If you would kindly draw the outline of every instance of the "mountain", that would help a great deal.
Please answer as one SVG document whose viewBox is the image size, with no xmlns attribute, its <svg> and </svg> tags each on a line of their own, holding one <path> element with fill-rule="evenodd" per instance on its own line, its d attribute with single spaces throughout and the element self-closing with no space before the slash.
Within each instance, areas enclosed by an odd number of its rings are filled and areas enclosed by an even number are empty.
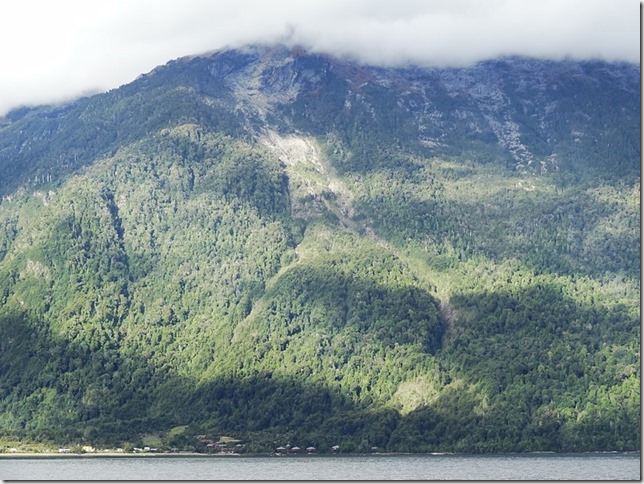
<svg viewBox="0 0 644 484">
<path fill-rule="evenodd" d="M 207 451 L 206 441 L 233 437 L 245 451 L 266 451 L 285 444 L 349 451 L 466 452 L 638 450 L 640 439 L 640 67 L 630 64 L 502 58 L 463 68 L 377 67 L 279 46 L 252 46 L 174 60 L 117 89 L 62 105 L 14 109 L 0 124 L 0 448 L 46 445 L 150 446 Z"/>
</svg>

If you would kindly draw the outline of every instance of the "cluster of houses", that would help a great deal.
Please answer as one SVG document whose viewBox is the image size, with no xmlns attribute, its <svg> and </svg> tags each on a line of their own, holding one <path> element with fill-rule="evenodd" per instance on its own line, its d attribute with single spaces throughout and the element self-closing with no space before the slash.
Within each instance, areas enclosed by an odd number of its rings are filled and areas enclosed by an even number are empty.
<svg viewBox="0 0 644 484">
<path fill-rule="evenodd" d="M 243 449 L 244 445 L 237 440 L 230 438 L 225 438 L 219 441 L 209 439 L 204 435 L 197 436 L 201 445 L 204 445 L 208 453 L 237 454 Z M 318 451 L 317 447 L 311 446 L 304 448 L 288 444 L 285 446 L 280 446 L 275 449 L 275 455 L 282 455 L 311 454 L 316 454 Z M 141 448 L 135 446 L 132 450 L 133 453 L 153 453 L 158 452 L 158 448 L 146 446 Z M 59 448 L 58 452 L 62 454 L 77 452 L 81 449 Z M 82 446 L 82 452 L 87 452 L 94 453 L 98 451 L 90 446 Z M 340 453 L 340 445 L 335 445 L 329 448 L 332 453 Z M 117 452 L 124 452 L 124 449 L 118 447 Z M 178 448 L 172 448 L 171 452 L 177 452 Z"/>
<path fill-rule="evenodd" d="M 79 446 L 81 447 L 75 449 L 74 452 L 91 453 L 95 453 L 98 451 L 92 446 L 85 445 L 83 446 Z M 67 448 L 59 448 L 57 453 L 64 454 L 71 453 L 73 449 Z"/>
<path fill-rule="evenodd" d="M 293 446 L 293 447 L 289 444 L 285 446 L 280 446 L 275 449 L 275 455 L 285 455 L 298 454 L 306 452 L 308 454 L 313 454 L 317 453 L 317 449 L 312 446 L 307 447 L 304 451 L 298 446 Z M 333 453 L 337 453 L 340 451 L 340 447 L 337 445 L 331 446 L 331 450 Z"/>
<path fill-rule="evenodd" d="M 80 452 L 83 453 L 90 453 L 107 452 L 104 450 L 98 450 L 91 446 L 83 446 L 74 449 L 66 448 L 59 448 L 57 452 L 61 454 L 76 453 Z M 158 448 L 146 446 L 142 448 L 136 447 L 135 446 L 132 450 L 133 453 L 150 453 L 158 452 Z M 126 451 L 122 448 L 117 448 L 116 451 L 118 453 L 122 453 Z"/>
<path fill-rule="evenodd" d="M 243 444 L 231 442 L 222 442 L 220 441 L 216 442 L 211 439 L 201 439 L 200 442 L 205 445 L 209 453 L 214 453 L 235 454 L 239 452 L 243 446 Z"/>
<path fill-rule="evenodd" d="M 134 447 L 133 450 L 134 453 L 143 453 L 154 452 L 158 452 L 158 449 L 153 447 L 149 447 L 147 446 L 142 448 Z"/>
</svg>

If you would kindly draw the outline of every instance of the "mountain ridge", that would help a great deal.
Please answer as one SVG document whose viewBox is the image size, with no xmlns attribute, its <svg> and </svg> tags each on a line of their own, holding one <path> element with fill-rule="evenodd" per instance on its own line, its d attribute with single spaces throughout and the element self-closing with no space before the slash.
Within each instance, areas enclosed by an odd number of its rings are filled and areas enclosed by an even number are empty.
<svg viewBox="0 0 644 484">
<path fill-rule="evenodd" d="M 185 87 L 175 86 L 180 90 L 197 91 L 200 103 L 224 106 L 229 111 L 241 112 L 250 109 L 249 118 L 265 116 L 269 94 L 276 92 L 280 95 L 270 102 L 279 105 L 295 101 L 295 88 L 314 86 L 320 89 L 321 76 L 331 76 L 333 70 L 341 73 L 332 77 L 334 83 L 350 83 L 356 88 L 386 87 L 392 77 L 409 89 L 414 89 L 414 80 L 405 79 L 405 75 L 430 81 L 440 98 L 433 102 L 424 92 L 403 91 L 405 96 L 399 95 L 398 103 L 420 103 L 425 111 L 441 103 L 458 103 L 459 96 L 466 95 L 464 108 L 454 110 L 454 115 L 468 118 L 470 137 L 496 138 L 504 151 L 518 164 L 535 162 L 534 155 L 521 144 L 521 127 L 534 131 L 538 126 L 518 126 L 512 115 L 525 114 L 511 111 L 502 114 L 510 119 L 494 118 L 495 111 L 503 111 L 512 102 L 498 86 L 512 84 L 493 70 L 511 68 L 522 83 L 516 90 L 536 89 L 541 93 L 569 87 L 561 84 L 562 80 L 599 83 L 619 81 L 619 86 L 610 85 L 611 95 L 629 96 L 637 102 L 640 91 L 635 87 L 640 74 L 638 66 L 626 63 L 546 61 L 515 57 L 481 62 L 470 68 L 384 68 L 358 65 L 326 55 L 305 55 L 298 49 L 293 50 L 279 46 L 271 48 L 263 47 L 215 52 L 209 55 L 177 59 L 154 69 L 133 82 L 95 97 L 85 98 L 52 110 L 43 116 L 55 119 L 62 116 L 80 116 L 75 106 L 91 99 L 110 98 L 121 91 L 125 97 L 130 89 L 157 89 L 162 86 L 166 75 L 173 75 L 175 85 L 187 71 L 191 77 Z M 434 108 L 434 112 L 413 121 L 418 125 L 438 117 L 439 121 L 433 123 L 434 137 L 428 129 L 417 129 L 420 141 L 433 148 L 437 154 L 449 154 L 449 150 L 436 150 L 451 133 L 441 132 L 442 114 Z M 370 110 L 369 102 L 358 92 L 343 88 L 342 106 L 360 103 Z M 538 115 L 540 125 L 554 109 L 553 102 L 540 98 L 541 113 L 528 113 L 533 117 Z M 539 161 L 543 169 L 559 154 L 548 147 Z M 122 100 L 113 107 L 112 124 L 118 121 L 118 112 L 123 110 Z M 629 122 L 639 127 L 639 116 L 634 103 Z M 549 88 L 545 79 L 556 75 L 563 76 Z M 571 132 L 578 132 L 573 139 L 594 134 L 576 130 L 571 125 Z M 553 142 L 545 133 L 537 136 L 536 140 L 545 138 L 546 144 Z M 110 123 L 104 121 L 97 125 L 96 130 L 106 129 Z M 457 144 L 466 144 L 461 129 Z M 469 103 L 476 105 L 478 112 L 467 109 Z M 385 75 L 389 81 L 378 81 L 378 75 Z M 573 98 L 583 95 L 581 91 L 572 93 Z M 345 80 L 341 74 L 348 72 L 352 75 Z M 367 77 L 367 84 L 360 81 L 360 75 Z M 315 67 L 319 71 L 316 75 L 307 65 Z M 163 94 L 182 97 L 180 92 Z M 403 109 L 396 105 L 392 114 Z M 585 70 L 590 70 L 595 77 L 588 76 Z M 162 116 L 172 117 L 172 113 L 163 113 Z M 628 143 L 635 146 L 634 136 Z M 261 85 L 261 93 L 253 83 Z M 281 120 L 282 125 L 294 122 Z M 118 130 L 111 135 L 118 139 Z M 391 132 L 399 131 L 390 125 Z M 292 126 L 302 131 L 303 126 Z M 530 106 L 521 106 L 525 112 Z M 214 97 L 208 95 L 214 89 Z M 249 120 L 244 123 L 248 129 Z"/>
</svg>

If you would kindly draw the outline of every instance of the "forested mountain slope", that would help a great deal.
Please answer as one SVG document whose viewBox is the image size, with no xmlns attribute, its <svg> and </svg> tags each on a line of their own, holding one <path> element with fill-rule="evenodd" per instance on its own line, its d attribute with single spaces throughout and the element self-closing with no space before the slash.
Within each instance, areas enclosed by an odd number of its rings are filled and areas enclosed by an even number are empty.
<svg viewBox="0 0 644 484">
<path fill-rule="evenodd" d="M 464 68 L 380 68 L 283 47 L 255 46 L 175 60 L 120 88 L 63 105 L 11 111 L 0 123 L 0 435 L 6 442 L 31 441 L 102 446 L 155 442 L 159 447 L 204 450 L 203 438 L 231 436 L 246 443 L 244 449 L 262 451 L 287 443 L 326 450 L 337 444 L 345 451 L 547 451 L 637 450 L 640 442 L 640 70 L 638 65 L 506 58 Z"/>
</svg>

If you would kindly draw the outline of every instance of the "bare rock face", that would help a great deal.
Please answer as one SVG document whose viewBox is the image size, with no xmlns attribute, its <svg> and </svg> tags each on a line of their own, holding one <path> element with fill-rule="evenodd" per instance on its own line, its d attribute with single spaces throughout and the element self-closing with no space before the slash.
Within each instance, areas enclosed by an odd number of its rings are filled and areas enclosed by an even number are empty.
<svg viewBox="0 0 644 484">
<path fill-rule="evenodd" d="M 383 144 L 403 145 L 434 155 L 468 155 L 479 161 L 501 160 L 518 169 L 538 173 L 557 171 L 563 158 L 606 164 L 616 142 L 623 146 L 637 146 L 635 136 L 639 129 L 639 66 L 598 62 L 550 61 L 515 57 L 483 62 L 464 68 L 388 68 L 360 65 L 347 60 L 279 46 L 253 46 L 237 50 L 227 50 L 177 63 L 170 63 L 164 68 L 208 72 L 210 89 L 216 84 L 215 96 L 219 101 L 228 100 L 227 107 L 249 119 L 245 127 L 261 135 L 265 127 L 326 136 L 331 133 L 354 131 L 353 138 L 374 137 Z M 618 121 L 631 128 L 621 134 L 610 128 Z M 631 149 L 622 159 L 636 160 L 640 155 Z M 210 99 L 209 89 L 203 89 L 204 100 Z"/>
</svg>

